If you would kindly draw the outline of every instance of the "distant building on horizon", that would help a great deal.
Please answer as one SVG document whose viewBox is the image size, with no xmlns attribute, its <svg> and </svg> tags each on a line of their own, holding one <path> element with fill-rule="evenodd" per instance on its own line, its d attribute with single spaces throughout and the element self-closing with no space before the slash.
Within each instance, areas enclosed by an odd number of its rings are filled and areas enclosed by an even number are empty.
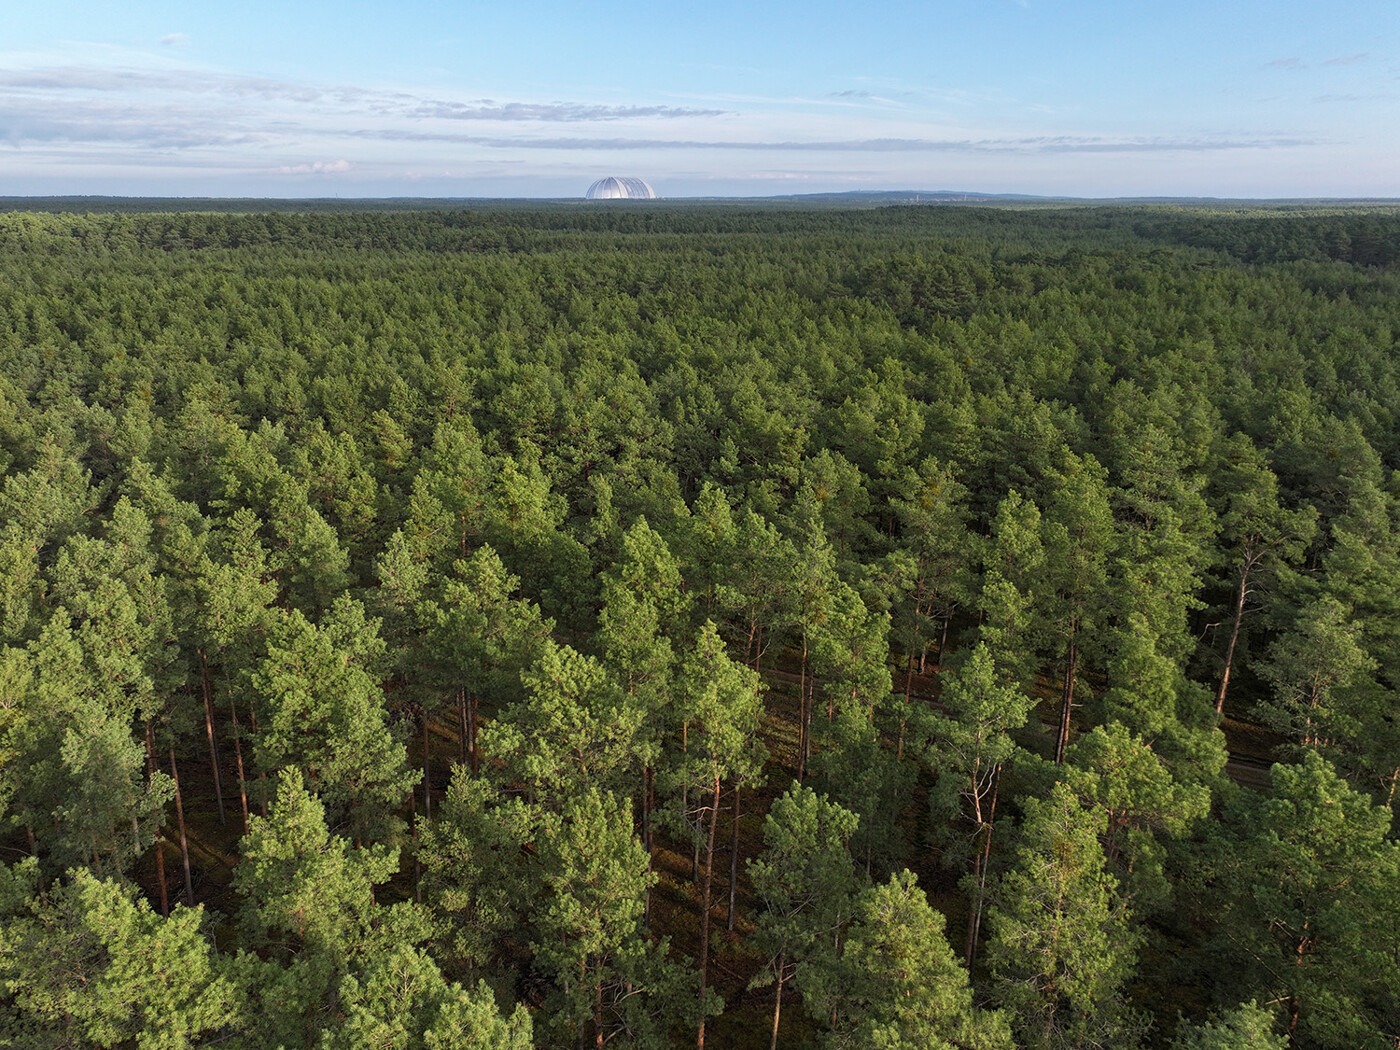
<svg viewBox="0 0 1400 1050">
<path fill-rule="evenodd" d="M 609 176 L 595 181 L 586 191 L 586 198 L 592 200 L 619 199 L 656 199 L 656 193 L 647 182 L 639 178 Z"/>
</svg>

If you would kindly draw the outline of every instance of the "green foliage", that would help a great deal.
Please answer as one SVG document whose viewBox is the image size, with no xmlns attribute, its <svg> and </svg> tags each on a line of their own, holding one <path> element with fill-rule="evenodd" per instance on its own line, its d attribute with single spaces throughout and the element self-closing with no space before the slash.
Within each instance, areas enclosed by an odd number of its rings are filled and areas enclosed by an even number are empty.
<svg viewBox="0 0 1400 1050">
<path fill-rule="evenodd" d="M 1225 1012 L 1219 1019 L 1196 1025 L 1183 1025 L 1171 1045 L 1173 1050 L 1283 1050 L 1287 1045 L 1286 1037 L 1275 1034 L 1272 1015 L 1252 1001 Z"/>
<path fill-rule="evenodd" d="M 1299 1044 L 1364 1046 L 1398 1030 L 1386 937 L 1395 885 L 1388 814 L 1400 779 L 1400 502 L 1393 470 L 1400 464 L 1400 218 L 1390 206 L 1008 208 L 664 203 L 657 207 L 202 202 L 203 212 L 169 212 L 172 202 L 47 203 L 87 214 L 0 214 L 0 843 L 32 859 L 0 879 L 5 926 L 57 945 L 91 907 L 164 944 L 185 943 L 186 911 L 157 922 L 129 887 L 156 899 L 183 840 L 198 898 L 216 899 L 236 818 L 214 824 L 213 772 L 274 810 L 252 821 L 232 900 L 260 954 L 206 951 L 205 987 L 237 986 L 238 1020 L 136 1031 L 143 976 L 127 1007 L 103 992 L 111 1035 L 75 1001 L 52 1023 L 3 1007 L 54 1045 L 177 1039 L 258 1047 L 375 1044 L 418 1047 L 589 1039 L 663 1046 L 706 1010 L 678 953 L 703 916 L 654 887 L 650 930 L 632 914 L 674 854 L 706 849 L 702 898 L 724 864 L 730 801 L 761 805 L 763 776 L 804 779 L 859 820 L 853 830 L 784 812 L 816 852 L 750 867 L 765 910 L 750 933 L 741 878 L 732 950 L 758 943 L 780 981 L 802 951 L 806 863 L 893 875 L 934 836 L 951 862 L 961 855 L 910 803 L 923 787 L 968 848 L 969 958 L 981 942 L 977 904 L 995 900 L 987 965 L 973 968 L 1027 1044 L 1131 1043 L 1139 1024 L 1124 997 L 1154 1013 L 1258 1002 L 1179 1033 L 1182 1041 L 1270 1043 L 1261 1009 Z M 1001 1039 L 967 1015 L 938 919 L 909 880 L 872 890 L 856 923 L 840 886 L 820 934 L 847 989 L 831 1038 L 889 1045 Z M 1225 761 L 1246 711 L 1289 741 L 1269 805 L 1231 794 Z M 419 882 L 390 863 L 414 815 Z M 1030 699 L 1057 727 L 1053 767 L 1015 749 L 1050 750 Z M 438 820 L 409 808 L 420 767 Z M 761 811 L 736 819 L 740 864 Z M 60 982 L 40 953 L 25 956 L 50 992 Z M 1140 968 L 1132 915 L 1150 926 Z M 451 751 L 465 764 L 442 792 Z"/>
<path fill-rule="evenodd" d="M 930 799 L 936 811 L 945 818 L 955 814 L 980 828 L 991 820 L 987 811 L 999 771 L 1021 751 L 1011 734 L 1025 724 L 1034 706 L 1034 700 L 1016 687 L 1005 684 L 986 645 L 980 642 L 957 669 L 944 675 L 940 700 L 947 716 L 926 709 L 922 724 L 927 740 L 924 758 L 939 778 Z"/>
<path fill-rule="evenodd" d="M 1355 706 L 1347 702 L 1347 691 L 1377 667 L 1376 662 L 1361 645 L 1362 624 L 1350 618 L 1348 609 L 1334 598 L 1325 597 L 1300 610 L 1293 627 L 1270 647 L 1269 659 L 1261 671 L 1274 688 L 1273 698 L 1259 702 L 1256 711 L 1259 720 L 1300 749 L 1360 736 L 1364 728 L 1354 715 Z"/>
<path fill-rule="evenodd" d="M 472 777 L 464 767 L 458 766 L 433 822 L 423 828 L 418 855 L 424 870 L 423 895 L 448 926 L 447 949 L 466 967 L 491 968 L 501 950 L 501 939 L 516 931 L 522 916 L 541 891 L 539 868 L 527 862 L 526 847 L 533 839 L 535 814 L 518 799 L 501 799 L 486 781 Z"/>
<path fill-rule="evenodd" d="M 1209 880 L 1210 893 L 1200 902 L 1214 918 L 1209 950 L 1223 961 L 1221 995 L 1261 994 L 1284 1030 L 1298 1040 L 1321 1047 L 1383 1046 L 1397 1019 L 1394 971 L 1387 961 L 1396 949 L 1395 887 L 1400 848 L 1389 836 L 1392 814 L 1346 784 L 1324 758 L 1309 752 L 1300 766 L 1273 766 L 1271 795 L 1237 793 L 1204 846 L 1197 876 Z"/>
<path fill-rule="evenodd" d="M 790 978 L 801 963 L 834 953 L 840 929 L 850 919 L 854 897 L 862 882 L 852 863 L 848 843 L 859 822 L 857 816 L 801 784 L 795 784 L 775 800 L 764 821 L 764 850 L 749 862 L 749 875 L 763 907 L 755 933 L 755 945 L 766 957 L 765 966 L 751 983 L 756 988 L 778 981 L 781 998 L 781 983 Z"/>
<path fill-rule="evenodd" d="M 1141 936 L 1125 906 L 1116 898 L 1117 881 L 1107 871 L 1100 839 L 1106 829 L 1103 811 L 1082 807 L 1067 785 L 1056 785 L 1046 800 L 1026 799 L 1026 817 L 1016 852 L 1017 865 L 997 882 L 988 918 L 992 933 L 987 955 L 997 1001 L 1007 1009 L 1021 1046 L 1043 1048 L 1073 1047 L 1095 1042 L 1131 1046 L 1138 1022 L 1124 1006 L 1124 984 L 1133 972 Z"/>
<path fill-rule="evenodd" d="M 1172 890 L 1164 874 L 1165 847 L 1161 839 L 1177 840 L 1186 836 L 1209 811 L 1211 796 L 1205 785 L 1178 782 L 1148 744 L 1117 722 L 1083 735 L 1068 751 L 1064 778 L 1085 806 L 1099 809 L 1104 816 L 1103 847 L 1109 869 L 1117 879 L 1116 893 L 1140 915 L 1167 904 Z"/>
<path fill-rule="evenodd" d="M 642 727 L 643 712 L 598 660 L 546 639 L 541 656 L 521 677 L 527 692 L 526 699 L 503 710 L 499 718 L 482 733 L 485 752 L 500 759 L 507 780 L 525 785 L 530 798 L 555 806 L 589 787 L 621 791 L 632 782 L 627 777 L 639 764 L 633 745 Z"/>
<path fill-rule="evenodd" d="M 370 957 L 358 974 L 344 976 L 336 993 L 344 1019 L 323 1034 L 317 1045 L 322 1050 L 357 1050 L 369 1046 L 386 1050 L 441 1050 L 465 1046 L 487 1050 L 529 1050 L 533 1028 L 526 1009 L 518 1005 L 508 1018 L 498 1011 L 489 987 L 482 983 L 470 991 L 460 985 L 446 982 L 430 957 L 419 949 L 399 946 L 390 951 Z"/>
<path fill-rule="evenodd" d="M 122 879 L 134 860 L 150 845 L 164 821 L 164 807 L 174 794 L 173 782 L 161 772 L 146 776 L 144 752 L 129 730 L 132 712 L 124 692 L 101 679 L 79 637 L 68 628 L 66 612 L 61 609 L 25 654 L 10 650 L 7 685 L 15 692 L 7 705 L 14 713 L 3 739 L 12 756 L 2 776 L 11 805 L 10 822 L 30 831 L 54 872 L 90 863 L 98 874 Z"/>
<path fill-rule="evenodd" d="M 650 941 L 642 922 L 646 889 L 656 881 L 640 841 L 633 835 L 630 805 L 591 786 L 564 804 L 561 814 L 546 816 L 536 838 L 544 893 L 533 905 L 535 965 L 554 978 L 556 993 L 547 1003 L 552 1029 L 561 1038 L 588 1031 L 605 1042 L 624 1032 L 639 1047 L 666 1047 L 671 1026 L 695 1013 L 691 984 L 667 955 L 667 945 Z M 706 1012 L 718 1012 L 712 999 L 705 1004 Z"/>
<path fill-rule="evenodd" d="M 348 820 L 357 837 L 393 835 L 403 825 L 397 809 L 420 774 L 407 768 L 404 745 L 394 738 L 386 719 L 382 691 L 372 674 L 383 647 L 377 633 L 377 621 L 365 620 L 361 606 L 344 603 L 318 628 L 295 610 L 274 626 L 265 656 L 247 677 L 259 715 L 259 731 L 254 738 L 253 755 L 260 770 L 270 773 L 293 767 L 303 770 L 338 821 Z"/>
<path fill-rule="evenodd" d="M 840 955 L 824 967 L 818 962 L 807 964 L 799 978 L 810 1010 L 818 1017 L 836 1017 L 825 1043 L 832 1047 L 929 1048 L 933 1050 L 968 1048 L 1009 1050 L 1013 1046 L 1007 1021 L 998 1014 L 975 1009 L 966 972 L 958 965 L 943 933 L 944 917 L 931 908 L 911 872 L 903 871 L 885 884 L 867 889 L 858 900 Z"/>
<path fill-rule="evenodd" d="M 79 870 L 70 882 L 33 896 L 25 912 L 10 903 L 0 939 L 0 1038 L 18 1046 L 134 1046 L 144 1050 L 178 1050 L 199 1045 L 250 1024 L 244 996 L 205 932 L 203 909 L 178 908 L 165 920 L 128 889 Z"/>
<path fill-rule="evenodd" d="M 301 773 L 294 767 L 279 773 L 276 797 L 267 818 L 253 817 L 241 848 L 243 859 L 235 873 L 235 885 L 245 901 L 239 918 L 245 940 L 252 946 L 275 944 L 288 951 L 306 950 L 314 954 L 341 955 L 349 953 L 369 930 L 375 909 L 374 886 L 388 880 L 398 868 L 397 849 L 385 846 L 354 850 L 346 840 L 328 832 L 323 804 L 305 788 Z"/>
</svg>

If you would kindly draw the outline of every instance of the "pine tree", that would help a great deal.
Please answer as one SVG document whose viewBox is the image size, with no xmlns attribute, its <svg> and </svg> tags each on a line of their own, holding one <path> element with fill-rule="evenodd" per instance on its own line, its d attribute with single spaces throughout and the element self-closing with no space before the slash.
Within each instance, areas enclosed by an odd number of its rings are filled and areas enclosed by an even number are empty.
<svg viewBox="0 0 1400 1050">
<path fill-rule="evenodd" d="M 775 984 L 771 1047 L 777 1048 L 784 986 L 796 974 L 797 968 L 808 960 L 835 953 L 840 929 L 849 919 L 861 881 L 850 856 L 848 844 L 859 818 L 803 785 L 794 783 L 772 806 L 764 821 L 764 851 L 749 863 L 750 878 L 764 909 L 758 918 L 753 941 L 766 958 L 766 964 L 751 983 L 751 988 Z"/>
<path fill-rule="evenodd" d="M 0 1030 L 16 1045 L 136 1046 L 142 1050 L 184 1050 L 236 1032 L 251 1020 L 244 1011 L 244 998 L 225 961 L 218 956 L 204 930 L 203 908 L 178 908 L 164 920 L 128 888 L 79 868 L 66 883 L 52 885 L 48 893 L 37 893 L 32 880 L 27 887 L 28 907 L 22 912 L 11 900 L 8 914 L 0 901 L 0 998 L 9 1008 L 0 1008 Z M 16 872 L 13 884 L 27 881 L 25 872 Z"/>
<path fill-rule="evenodd" d="M 291 953 L 302 951 L 333 957 L 348 954 L 370 926 L 375 910 L 374 887 L 388 880 L 398 870 L 398 849 L 387 844 L 354 850 L 345 839 L 329 834 L 323 804 L 306 788 L 300 770 L 292 766 L 277 775 L 277 792 L 268 817 L 251 817 L 249 831 L 242 841 L 242 859 L 235 871 L 234 884 L 244 900 L 239 919 L 245 941 L 252 946 L 274 944 Z"/>
<path fill-rule="evenodd" d="M 376 621 L 366 620 L 362 607 L 343 597 L 319 628 L 295 610 L 272 628 L 265 656 L 247 677 L 259 717 L 253 752 L 259 770 L 269 774 L 294 766 L 304 771 L 337 821 L 348 820 L 358 840 L 379 839 L 393 834 L 402 824 L 398 808 L 420 774 L 408 768 L 405 746 L 392 733 L 386 719 L 383 694 L 375 675 L 385 652 Z"/>
<path fill-rule="evenodd" d="M 1141 936 L 1115 896 L 1116 880 L 1107 872 L 1100 840 L 1105 825 L 1103 812 L 1082 807 L 1067 785 L 1057 785 L 1046 800 L 1025 799 L 1026 818 L 1016 852 L 1017 864 L 998 881 L 989 912 L 991 938 L 987 955 L 997 1001 L 1008 1010 L 1020 1045 L 1041 1050 L 1099 1044 L 1130 1046 L 1139 1023 L 1124 1006 L 1124 984 L 1133 971 Z"/>
<path fill-rule="evenodd" d="M 1011 1050 L 1011 1031 L 1004 1017 L 974 1008 L 967 972 L 959 966 L 945 936 L 943 915 L 931 908 L 911 872 L 905 871 L 859 895 L 840 955 L 805 963 L 798 977 L 810 1012 L 822 1020 L 834 1018 L 824 1044 L 832 1048 L 926 1048 L 930 1050 Z"/>
<path fill-rule="evenodd" d="M 1400 848 L 1389 836 L 1393 814 L 1349 786 L 1321 756 L 1309 751 L 1298 766 L 1275 765 L 1271 771 L 1271 795 L 1237 791 L 1227 803 L 1219 827 L 1207 838 L 1194 878 L 1209 890 L 1198 902 L 1214 931 L 1207 944 L 1222 996 L 1256 996 L 1268 1005 L 1293 1044 L 1327 1048 L 1383 1046 L 1400 1020 L 1400 984 L 1389 961 L 1399 946 L 1395 879 L 1400 876 Z"/>
<path fill-rule="evenodd" d="M 1003 770 L 1021 750 L 1010 734 L 1024 725 L 1034 707 L 1034 700 L 1016 687 L 1004 683 L 985 644 L 980 642 L 958 669 L 944 676 L 941 702 L 949 717 L 929 712 L 925 720 L 926 747 L 925 757 L 938 779 L 929 799 L 939 819 L 956 818 L 958 839 L 965 841 L 965 848 L 952 851 L 957 859 L 972 858 L 968 875 L 969 919 L 963 956 L 970 973 L 974 971 Z"/>
<path fill-rule="evenodd" d="M 558 993 L 549 1007 L 554 1031 L 571 1042 L 600 1048 L 625 1031 L 637 1046 L 661 1048 L 668 1045 L 671 1026 L 694 1012 L 679 973 L 666 958 L 666 944 L 649 940 L 643 922 L 647 888 L 657 880 L 634 832 L 628 803 L 591 786 L 564 802 L 559 814 L 543 814 L 536 840 L 544 892 L 533 907 L 535 965 L 552 976 Z M 712 994 L 699 1005 L 704 1013 L 718 1012 Z"/>
</svg>

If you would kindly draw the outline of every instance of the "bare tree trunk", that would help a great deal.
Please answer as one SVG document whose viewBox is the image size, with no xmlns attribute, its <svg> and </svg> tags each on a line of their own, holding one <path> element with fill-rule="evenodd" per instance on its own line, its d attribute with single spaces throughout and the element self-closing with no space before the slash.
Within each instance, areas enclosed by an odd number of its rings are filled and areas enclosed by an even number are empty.
<svg viewBox="0 0 1400 1050">
<path fill-rule="evenodd" d="M 770 1050 L 777 1050 L 777 1046 L 782 994 L 785 977 L 785 970 L 786 964 L 784 959 L 781 955 L 779 958 L 778 973 L 776 985 L 775 1006 L 773 1016 Z"/>
<path fill-rule="evenodd" d="M 428 711 L 425 706 L 422 711 L 423 778 L 425 801 L 424 813 L 425 819 L 431 820 L 431 790 L 430 749 L 429 718 Z"/>
<path fill-rule="evenodd" d="M 478 697 L 473 691 L 468 699 L 468 752 L 471 771 L 474 775 L 479 772 L 480 756 L 477 744 L 479 717 Z"/>
<path fill-rule="evenodd" d="M 975 897 L 970 903 L 969 920 L 965 950 L 965 958 L 969 979 L 973 976 L 977 955 L 977 950 L 989 864 L 995 811 L 999 792 L 999 766 L 993 776 L 990 803 L 982 831 L 983 840 L 975 861 L 974 873 L 976 884 Z"/>
<path fill-rule="evenodd" d="M 654 769 L 649 763 L 643 769 L 641 836 L 643 844 L 650 858 L 653 848 L 652 821 L 652 802 Z"/>
<path fill-rule="evenodd" d="M 643 774 L 641 832 L 642 841 L 647 858 L 647 871 L 652 872 L 653 854 L 652 819 L 652 800 L 654 769 L 649 763 L 644 768 Z M 651 885 L 648 884 L 644 893 L 644 906 L 643 921 L 649 925 L 651 913 Z"/>
<path fill-rule="evenodd" d="M 595 983 L 595 1016 L 594 1020 L 595 1038 L 595 1050 L 602 1050 L 604 1045 L 603 1014 L 603 999 L 602 982 L 600 978 Z"/>
<path fill-rule="evenodd" d="M 232 690 L 229 691 L 229 701 L 233 730 L 243 822 L 243 829 L 245 836 L 248 831 L 249 811 L 246 786 L 246 780 L 241 747 L 241 729 Z"/>
<path fill-rule="evenodd" d="M 210 759 L 220 824 L 226 824 L 225 812 L 221 786 L 221 778 L 214 726 L 210 678 L 205 651 L 201 648 L 199 652 L 201 663 L 201 680 L 205 713 L 206 729 L 210 752 Z"/>
<path fill-rule="evenodd" d="M 702 912 L 700 946 L 700 981 L 699 1000 L 703 1009 L 707 987 L 711 919 L 710 915 L 714 850 L 721 797 L 720 772 L 716 762 L 713 777 L 713 801 L 710 811 L 710 822 L 708 834 L 707 857 L 702 890 Z M 706 1021 L 702 1010 L 698 1029 L 697 1050 L 704 1050 Z"/>
<path fill-rule="evenodd" d="M 463 764 L 467 764 L 468 758 L 469 722 L 465 687 L 459 687 L 457 691 L 457 703 L 459 723 L 459 748 L 460 758 Z"/>
<path fill-rule="evenodd" d="M 808 734 L 809 730 L 807 681 L 808 677 L 809 642 L 807 633 L 804 628 L 799 685 L 799 735 L 797 765 L 797 779 L 799 783 L 804 779 L 808 750 Z"/>
<path fill-rule="evenodd" d="M 267 775 L 265 771 L 260 771 L 259 776 L 261 786 L 259 790 L 261 815 L 265 820 L 268 816 L 268 794 L 266 784 Z M 251 729 L 254 734 L 259 733 L 256 714 L 256 708 L 252 708 L 249 713 Z"/>
<path fill-rule="evenodd" d="M 899 727 L 896 754 L 896 759 L 901 759 L 908 715 L 907 709 L 911 699 L 912 681 L 914 670 L 914 655 L 911 650 L 908 656 L 907 662 L 906 685 Z"/>
<path fill-rule="evenodd" d="M 942 666 L 942 659 L 946 646 L 947 637 L 950 627 L 952 616 L 951 612 L 944 617 L 940 639 L 936 655 L 936 665 Z"/>
<path fill-rule="evenodd" d="M 169 918 L 169 905 L 165 871 L 163 847 L 164 843 L 164 830 L 163 825 L 157 834 L 155 845 L 157 875 L 161 912 L 164 918 Z M 148 773 L 148 780 L 153 779 L 157 766 L 154 755 L 153 740 L 153 732 L 151 722 L 147 718 L 145 738 Z"/>
<path fill-rule="evenodd" d="M 184 872 L 186 903 L 193 908 L 194 902 L 187 836 L 183 810 L 182 795 L 173 742 L 169 751 L 169 755 L 175 789 L 175 796 L 182 861 Z"/>
<path fill-rule="evenodd" d="M 739 847 L 741 806 L 741 785 L 736 781 L 734 791 L 733 820 L 730 853 L 729 887 L 728 896 L 727 929 L 732 932 L 735 926 L 737 882 Z"/>
<path fill-rule="evenodd" d="M 1068 648 L 1062 696 L 1062 707 L 1057 735 L 1055 760 L 1058 765 L 1063 763 L 1069 736 L 1077 660 L 1077 644 L 1072 640 Z"/>
<path fill-rule="evenodd" d="M 1300 1012 L 1300 1004 L 1296 994 L 1288 997 L 1289 1022 L 1287 1034 L 1290 1048 L 1295 1048 L 1299 1045 L 1297 1038 L 1297 1029 Z M 1299 939 L 1294 960 L 1295 966 L 1302 966 L 1310 939 L 1308 935 L 1309 923 L 1305 922 L 1303 926 L 1303 934 Z"/>
<path fill-rule="evenodd" d="M 1248 568 L 1242 570 L 1236 593 L 1232 630 L 1227 648 L 1221 680 L 1216 697 L 1216 712 L 1222 714 L 1229 682 L 1234 654 L 1241 625 L 1245 602 L 1247 595 Z"/>
</svg>

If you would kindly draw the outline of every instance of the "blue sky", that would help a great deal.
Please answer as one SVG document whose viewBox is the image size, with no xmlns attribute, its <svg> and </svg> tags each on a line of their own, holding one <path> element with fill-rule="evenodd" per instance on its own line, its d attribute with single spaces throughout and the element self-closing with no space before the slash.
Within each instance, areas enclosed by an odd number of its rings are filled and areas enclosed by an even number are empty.
<svg viewBox="0 0 1400 1050">
<path fill-rule="evenodd" d="M 1149 2 L 1142 0 L 889 0 L 683 4 L 556 2 L 243 0 L 235 4 L 45 0 L 8 13 L 0 25 L 0 194 L 114 194 L 208 196 L 575 196 L 604 174 L 644 177 L 664 196 L 759 195 L 864 189 L 945 189 L 1075 196 L 1400 197 L 1400 0 Z"/>
</svg>

